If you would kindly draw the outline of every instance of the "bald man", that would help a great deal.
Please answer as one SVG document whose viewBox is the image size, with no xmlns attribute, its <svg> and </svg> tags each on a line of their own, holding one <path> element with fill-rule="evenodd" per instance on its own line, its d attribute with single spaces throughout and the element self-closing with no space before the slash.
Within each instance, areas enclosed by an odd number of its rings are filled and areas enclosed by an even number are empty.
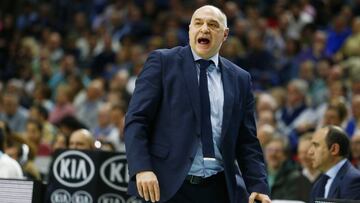
<svg viewBox="0 0 360 203">
<path fill-rule="evenodd" d="M 85 129 L 75 130 L 70 136 L 69 147 L 69 149 L 86 150 L 90 150 L 94 149 L 94 142 L 92 134 L 87 130 Z"/>
<path fill-rule="evenodd" d="M 227 38 L 229 31 L 224 13 L 216 7 L 207 5 L 196 10 L 193 15 L 189 27 L 189 46 L 154 51 L 149 56 L 139 77 L 126 115 L 125 134 L 126 151 L 128 160 L 129 172 L 131 177 L 128 190 L 130 194 L 142 197 L 145 201 L 175 203 L 199 202 L 214 203 L 235 203 L 252 202 L 256 199 L 264 203 L 270 202 L 264 161 L 262 151 L 256 133 L 254 114 L 254 99 L 251 89 L 251 79 L 248 73 L 223 57 L 219 56 L 219 51 L 223 43 Z"/>
</svg>

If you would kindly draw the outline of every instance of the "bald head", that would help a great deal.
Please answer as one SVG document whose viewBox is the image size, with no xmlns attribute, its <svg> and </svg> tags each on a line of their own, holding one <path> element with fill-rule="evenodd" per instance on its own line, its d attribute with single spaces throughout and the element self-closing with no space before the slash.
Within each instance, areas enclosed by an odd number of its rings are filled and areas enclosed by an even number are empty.
<svg viewBox="0 0 360 203">
<path fill-rule="evenodd" d="M 92 134 L 87 130 L 85 129 L 81 129 L 73 132 L 70 137 L 69 145 L 69 149 L 88 150 L 94 149 L 93 148 L 93 144 L 94 142 Z"/>
<path fill-rule="evenodd" d="M 217 16 L 220 20 L 224 27 L 227 28 L 227 18 L 225 14 L 218 8 L 214 6 L 210 5 L 207 5 L 203 6 L 197 9 L 193 14 L 192 19 L 191 17 L 191 22 L 193 22 L 193 19 L 195 15 L 196 17 L 195 13 L 196 15 L 199 11 L 206 10 L 210 10 L 217 15 Z"/>
</svg>

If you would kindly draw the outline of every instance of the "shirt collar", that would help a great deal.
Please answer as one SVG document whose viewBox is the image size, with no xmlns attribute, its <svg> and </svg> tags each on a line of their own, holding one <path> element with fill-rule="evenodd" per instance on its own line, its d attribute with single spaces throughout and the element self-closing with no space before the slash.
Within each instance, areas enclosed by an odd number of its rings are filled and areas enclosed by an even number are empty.
<svg viewBox="0 0 360 203">
<path fill-rule="evenodd" d="M 213 56 L 208 59 L 210 60 L 214 63 L 216 68 L 218 68 L 219 60 L 219 55 L 218 53 Z M 191 49 L 192 53 L 195 60 L 196 61 L 200 59 L 203 59 L 195 53 L 191 47 Z"/>
<path fill-rule="evenodd" d="M 327 175 L 332 179 L 336 177 L 334 176 L 336 176 L 338 172 L 345 163 L 346 161 L 346 159 L 344 159 L 340 161 L 326 172 L 326 176 Z"/>
</svg>

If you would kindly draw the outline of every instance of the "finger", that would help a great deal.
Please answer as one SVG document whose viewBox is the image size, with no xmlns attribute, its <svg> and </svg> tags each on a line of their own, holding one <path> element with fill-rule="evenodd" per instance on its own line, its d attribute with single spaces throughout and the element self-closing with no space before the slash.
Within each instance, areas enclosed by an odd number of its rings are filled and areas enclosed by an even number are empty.
<svg viewBox="0 0 360 203">
<path fill-rule="evenodd" d="M 253 192 L 253 194 L 252 192 L 249 198 L 249 203 L 254 203 L 256 195 L 258 194 L 256 193 Z"/>
<path fill-rule="evenodd" d="M 154 185 L 155 199 L 156 201 L 160 201 L 160 188 L 158 183 L 157 181 L 155 185 Z"/>
<path fill-rule="evenodd" d="M 264 202 L 267 203 L 271 203 L 271 200 L 269 198 L 265 198 Z"/>
<path fill-rule="evenodd" d="M 137 189 L 139 194 L 143 199 L 144 195 L 143 197 L 143 192 L 142 188 L 141 183 L 140 184 L 137 180 L 137 184 L 136 182 L 137 185 Z"/>
<path fill-rule="evenodd" d="M 148 185 L 144 183 L 142 184 L 144 199 L 147 201 L 149 201 L 149 194 Z"/>
<path fill-rule="evenodd" d="M 154 187 L 155 183 L 151 182 L 150 182 L 148 186 L 148 188 L 150 196 L 151 202 L 155 202 L 155 196 Z"/>
</svg>

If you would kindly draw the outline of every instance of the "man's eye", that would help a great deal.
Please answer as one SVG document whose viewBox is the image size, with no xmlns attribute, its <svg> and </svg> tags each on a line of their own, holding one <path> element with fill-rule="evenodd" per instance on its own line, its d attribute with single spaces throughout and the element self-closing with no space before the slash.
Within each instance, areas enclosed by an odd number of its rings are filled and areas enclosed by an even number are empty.
<svg viewBox="0 0 360 203">
<path fill-rule="evenodd" d="M 215 23 L 211 23 L 210 22 L 209 27 L 214 28 L 218 28 L 219 26 Z"/>
</svg>

